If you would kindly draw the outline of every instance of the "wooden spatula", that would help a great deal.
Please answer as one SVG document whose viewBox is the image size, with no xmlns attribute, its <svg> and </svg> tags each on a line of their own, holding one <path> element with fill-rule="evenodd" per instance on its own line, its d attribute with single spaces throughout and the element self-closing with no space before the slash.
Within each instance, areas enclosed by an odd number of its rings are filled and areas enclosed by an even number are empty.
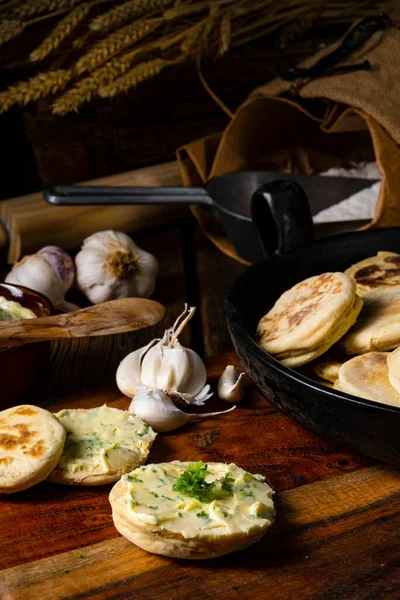
<svg viewBox="0 0 400 600">
<path fill-rule="evenodd" d="M 159 322 L 164 317 L 165 309 L 160 303 L 152 300 L 140 298 L 125 298 L 111 301 L 81 309 L 74 312 L 51 316 L 32 319 L 20 319 L 0 323 L 0 348 L 22 345 L 28 343 L 66 338 L 77 338 L 91 336 L 100 336 L 135 331 L 151 326 Z"/>
</svg>

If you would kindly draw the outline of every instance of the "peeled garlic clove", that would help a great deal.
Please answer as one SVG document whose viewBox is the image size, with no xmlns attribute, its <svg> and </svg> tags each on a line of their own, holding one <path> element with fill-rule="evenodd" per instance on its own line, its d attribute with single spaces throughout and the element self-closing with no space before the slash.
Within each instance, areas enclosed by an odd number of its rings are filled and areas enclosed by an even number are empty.
<svg viewBox="0 0 400 600">
<path fill-rule="evenodd" d="M 234 365 L 228 365 L 225 369 L 218 382 L 217 387 L 217 391 L 219 398 L 226 402 L 236 404 L 242 400 L 244 395 L 244 380 L 243 382 L 244 373 L 240 374 Z"/>
<path fill-rule="evenodd" d="M 184 425 L 190 421 L 193 421 L 230 412 L 236 408 L 235 406 L 227 410 L 218 412 L 198 414 L 188 414 L 176 407 L 169 396 L 165 394 L 160 390 L 139 386 L 135 395 L 133 398 L 128 410 L 140 418 L 154 429 L 154 431 L 161 433 L 172 431 Z"/>
<path fill-rule="evenodd" d="M 59 307 L 64 301 L 64 296 L 73 283 L 75 272 L 74 263 L 70 256 L 62 249 L 54 246 L 46 246 L 33 255 L 26 256 L 20 261 L 15 264 L 10 272 L 5 279 L 5 282 L 24 286 L 34 290 L 46 296 L 50 299 L 54 306 Z"/>
<path fill-rule="evenodd" d="M 149 297 L 153 293 L 158 269 L 158 262 L 154 256 L 138 247 L 129 236 L 121 232 L 108 230 L 93 234 L 84 240 L 81 250 L 77 255 L 75 259 L 78 286 L 93 304 L 99 303 L 114 299 L 130 297 Z"/>
</svg>

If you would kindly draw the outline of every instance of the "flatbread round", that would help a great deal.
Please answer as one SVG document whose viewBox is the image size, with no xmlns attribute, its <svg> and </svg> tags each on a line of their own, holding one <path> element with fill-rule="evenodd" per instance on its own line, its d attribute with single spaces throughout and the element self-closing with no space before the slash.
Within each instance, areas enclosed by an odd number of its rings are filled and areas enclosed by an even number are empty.
<svg viewBox="0 0 400 600">
<path fill-rule="evenodd" d="M 207 500 L 198 499 L 182 491 L 175 491 L 174 487 L 182 475 L 192 464 L 196 470 L 196 463 L 175 461 L 142 467 L 123 477 L 111 490 L 110 499 L 115 527 L 127 539 L 148 552 L 179 558 L 200 559 L 214 558 L 244 548 L 260 539 L 274 521 L 275 512 L 272 499 L 273 491 L 260 475 L 251 475 L 236 465 L 220 463 L 208 463 L 206 481 L 214 486 Z"/>
<path fill-rule="evenodd" d="M 383 352 L 371 352 L 353 358 L 344 363 L 339 371 L 338 385 L 335 384 L 335 388 L 347 393 L 384 404 L 396 406 L 400 406 L 400 397 L 389 381 L 387 360 L 389 353 Z"/>
<path fill-rule="evenodd" d="M 363 296 L 364 305 L 355 325 L 340 341 L 338 345 L 339 349 L 349 355 L 360 354 L 372 351 L 388 351 L 400 345 L 400 285 L 379 289 Z"/>
<path fill-rule="evenodd" d="M 387 358 L 388 369 L 388 373 L 389 381 L 396 391 L 400 394 L 400 348 L 397 349 L 390 353 Z"/>
<path fill-rule="evenodd" d="M 11 494 L 28 488 L 46 479 L 59 461 L 63 448 L 66 435 L 66 431 L 56 418 L 48 411 L 36 406 L 26 405 L 20 405 L 0 412 L 0 493 Z"/>
<path fill-rule="evenodd" d="M 379 251 L 376 256 L 372 256 L 353 265 L 344 272 L 355 280 L 357 288 L 357 293 L 360 295 L 376 290 L 379 288 L 400 284 L 400 255 L 393 252 Z"/>
<path fill-rule="evenodd" d="M 145 462 L 156 434 L 151 428 L 136 416 L 124 411 L 104 405 L 98 408 L 88 409 L 77 409 L 63 410 L 55 414 L 66 430 L 67 434 L 64 450 L 58 464 L 47 479 L 53 482 L 70 485 L 100 485 L 117 481 L 123 474 L 128 472 Z"/>
<path fill-rule="evenodd" d="M 338 379 L 339 370 L 343 363 L 349 360 L 347 356 L 338 352 L 333 349 L 315 360 L 309 366 L 315 375 L 321 379 L 334 383 Z"/>
</svg>

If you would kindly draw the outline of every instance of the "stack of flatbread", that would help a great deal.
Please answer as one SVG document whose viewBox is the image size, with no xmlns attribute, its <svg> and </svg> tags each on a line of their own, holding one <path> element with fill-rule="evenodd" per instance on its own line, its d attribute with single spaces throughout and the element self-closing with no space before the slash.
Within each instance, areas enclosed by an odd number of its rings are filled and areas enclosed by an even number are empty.
<svg viewBox="0 0 400 600">
<path fill-rule="evenodd" d="M 0 493 L 11 494 L 28 488 L 46 479 L 55 482 L 70 485 L 99 485 L 117 481 L 122 476 L 145 462 L 156 435 L 152 429 L 136 416 L 127 412 L 106 406 L 90 409 L 63 410 L 55 415 L 44 409 L 29 405 L 21 405 L 0 412 Z"/>
<path fill-rule="evenodd" d="M 384 251 L 353 265 L 343 273 L 328 273 L 307 279 L 283 294 L 272 309 L 260 320 L 257 330 L 257 338 L 261 346 L 286 366 L 295 367 L 307 364 L 306 373 L 320 383 L 347 393 L 390 405 L 400 406 L 400 254 Z M 353 287 L 346 282 L 350 278 Z M 330 285 L 326 287 L 327 277 Z"/>
</svg>

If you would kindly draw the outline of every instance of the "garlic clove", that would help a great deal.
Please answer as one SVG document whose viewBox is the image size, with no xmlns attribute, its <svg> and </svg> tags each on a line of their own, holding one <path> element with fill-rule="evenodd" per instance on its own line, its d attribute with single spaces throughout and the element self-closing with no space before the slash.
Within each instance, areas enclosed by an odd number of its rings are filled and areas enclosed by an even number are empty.
<svg viewBox="0 0 400 600">
<path fill-rule="evenodd" d="M 230 412 L 236 408 L 236 405 L 224 411 L 199 414 L 188 414 L 176 407 L 170 397 L 163 393 L 161 390 L 148 388 L 143 386 L 138 386 L 136 393 L 132 400 L 128 410 L 136 415 L 153 428 L 155 432 L 165 433 L 176 429 L 191 421 L 202 420 L 200 419 L 216 416 Z"/>
<path fill-rule="evenodd" d="M 240 374 L 234 365 L 228 365 L 225 369 L 218 382 L 217 387 L 217 392 L 220 399 L 226 402 L 236 404 L 242 400 L 244 395 L 244 380 L 243 382 L 244 373 Z"/>
<path fill-rule="evenodd" d="M 123 394 L 130 398 L 131 398 L 135 395 L 137 386 L 142 385 L 141 376 L 141 365 L 143 357 L 151 346 L 155 344 L 158 340 L 154 340 L 145 346 L 127 355 L 121 362 L 116 373 L 116 382 L 119 389 Z"/>
</svg>

